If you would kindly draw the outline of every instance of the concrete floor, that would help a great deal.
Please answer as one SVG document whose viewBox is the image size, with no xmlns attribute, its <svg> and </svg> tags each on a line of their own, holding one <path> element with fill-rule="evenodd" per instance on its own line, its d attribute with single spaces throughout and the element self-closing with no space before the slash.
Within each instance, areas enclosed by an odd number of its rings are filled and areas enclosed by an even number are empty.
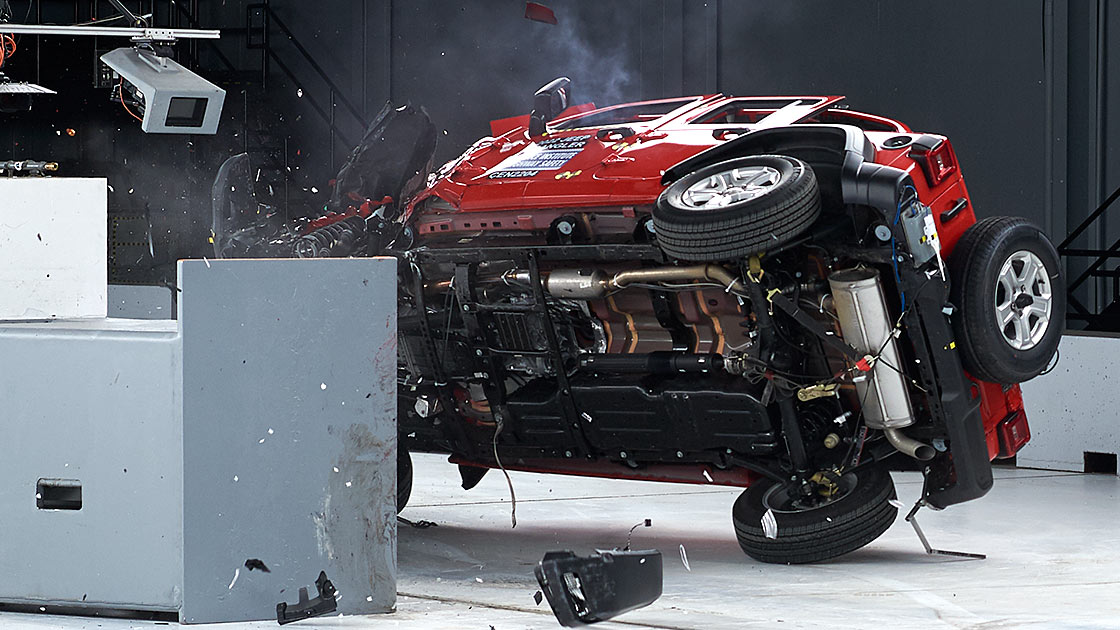
<svg viewBox="0 0 1120 630">
<path fill-rule="evenodd" d="M 517 529 L 510 529 L 508 493 L 502 475 L 493 472 L 472 492 L 459 489 L 456 469 L 438 456 L 415 456 L 416 484 L 411 503 L 402 517 L 436 522 L 439 526 L 418 530 L 402 524 L 399 539 L 398 613 L 383 616 L 327 618 L 298 623 L 293 628 L 389 628 L 462 629 L 559 628 L 545 602 L 535 605 L 532 568 L 545 551 L 565 548 L 580 552 L 625 545 L 629 527 L 650 517 L 653 526 L 634 531 L 634 548 L 659 548 L 665 555 L 664 596 L 651 606 L 599 626 L 605 628 L 872 628 L 1016 628 L 1041 629 L 1120 628 L 1120 477 L 997 468 L 997 485 L 986 498 L 939 513 L 923 511 L 919 519 L 934 547 L 989 554 L 985 561 L 926 556 L 914 534 L 901 517 L 886 534 L 866 548 L 827 564 L 788 567 L 758 564 L 741 553 L 732 533 L 729 510 L 738 490 L 727 488 L 512 474 L 518 496 Z M 166 629 L 169 624 L 113 619 L 0 613 L 0 629 Z M 900 500 L 911 504 L 921 491 L 920 475 L 908 473 L 895 475 Z M 190 627 L 233 629 L 277 627 L 275 622 Z M 680 547 L 684 546 L 690 570 L 681 561 Z"/>
</svg>

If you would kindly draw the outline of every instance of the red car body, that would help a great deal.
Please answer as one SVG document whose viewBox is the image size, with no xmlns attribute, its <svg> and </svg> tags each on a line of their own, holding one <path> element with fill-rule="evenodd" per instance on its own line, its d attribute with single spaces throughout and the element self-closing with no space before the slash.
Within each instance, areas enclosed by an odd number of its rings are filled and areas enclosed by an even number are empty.
<svg viewBox="0 0 1120 630">
<path fill-rule="evenodd" d="M 529 115 L 492 122 L 493 137 L 480 140 L 430 178 L 428 187 L 410 200 L 404 221 L 412 225 L 418 242 L 484 233 L 539 232 L 575 208 L 592 212 L 604 223 L 647 213 L 664 190 L 666 169 L 750 132 L 790 126 L 849 125 L 861 129 L 873 152 L 868 161 L 902 170 L 911 177 L 920 202 L 931 208 L 944 255 L 948 256 L 964 232 L 977 221 L 960 168 L 947 137 L 916 133 L 899 121 L 843 108 L 841 96 L 766 97 L 736 97 L 709 95 L 678 99 L 669 99 L 597 109 L 590 105 L 571 107 L 550 124 L 548 133 L 534 139 L 528 134 Z M 989 459 L 1011 457 L 1029 441 L 1030 435 L 1019 386 L 985 382 L 970 376 L 974 397 L 979 397 Z M 628 470 L 601 463 L 545 460 L 507 467 L 538 471 L 688 482 L 706 481 L 670 466 Z M 753 477 L 745 470 L 708 470 L 715 483 L 747 486 Z M 610 112 L 646 107 L 663 113 L 610 123 Z M 934 146 L 931 152 L 919 156 L 912 142 L 921 137 Z M 458 462 L 486 466 L 493 465 L 459 458 Z"/>
</svg>

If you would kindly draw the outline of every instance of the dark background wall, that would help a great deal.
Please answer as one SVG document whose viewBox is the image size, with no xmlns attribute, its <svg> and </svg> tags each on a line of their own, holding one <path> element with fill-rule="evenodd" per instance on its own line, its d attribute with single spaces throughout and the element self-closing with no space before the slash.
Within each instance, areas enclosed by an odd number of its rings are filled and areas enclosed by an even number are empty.
<svg viewBox="0 0 1120 630">
<path fill-rule="evenodd" d="M 91 84 L 94 65 L 92 42 L 44 37 L 40 59 L 26 49 L 10 66 L 13 76 L 32 70 L 62 93 L 31 114 L 0 119 L 0 157 L 47 157 L 62 160 L 68 174 L 101 174 L 113 182 L 112 206 L 131 212 L 146 209 L 164 240 L 151 265 L 205 250 L 209 219 L 207 183 L 224 157 L 265 144 L 280 155 L 287 192 L 278 202 L 294 213 L 321 203 L 327 183 L 366 124 L 386 101 L 424 105 L 441 131 L 437 160 L 449 159 L 487 131 L 490 119 L 526 113 L 534 89 L 560 74 L 573 78 L 577 100 L 603 104 L 692 93 L 775 94 L 845 94 L 854 108 L 898 118 L 918 129 L 952 137 L 979 215 L 1018 214 L 1038 222 L 1059 240 L 1120 183 L 1120 126 L 1116 125 L 1120 66 L 1108 44 L 1120 26 L 1120 6 L 1101 0 L 948 0 L 939 3 L 821 2 L 778 0 L 549 0 L 559 25 L 526 20 L 524 1 L 271 0 L 268 52 L 246 46 L 262 29 L 247 27 L 245 1 L 171 3 L 146 0 L 159 23 L 189 23 L 180 8 L 191 11 L 202 25 L 224 30 L 220 44 L 179 45 L 181 56 L 230 90 L 222 133 L 216 138 L 160 138 L 143 134 Z M 37 1 L 30 21 L 71 23 L 111 13 L 105 1 Z M 1120 229 L 1106 223 L 1085 233 L 1079 245 L 1107 245 Z M 16 20 L 30 4 L 11 0 Z M 1069 262 L 1075 272 L 1084 261 Z"/>
</svg>

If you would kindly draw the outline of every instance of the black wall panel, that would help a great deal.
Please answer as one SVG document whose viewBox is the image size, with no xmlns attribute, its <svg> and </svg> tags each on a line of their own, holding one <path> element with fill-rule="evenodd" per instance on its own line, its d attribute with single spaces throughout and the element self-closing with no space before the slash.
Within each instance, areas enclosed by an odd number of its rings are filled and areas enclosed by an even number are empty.
<svg viewBox="0 0 1120 630">
<path fill-rule="evenodd" d="M 979 3 L 962 0 L 933 3 L 863 2 L 822 3 L 794 3 L 778 1 L 721 2 L 719 89 L 734 94 L 846 94 L 852 108 L 897 118 L 916 130 L 948 135 L 954 144 L 979 215 L 1005 214 L 1020 215 L 1044 224 L 1045 140 L 1045 94 L 1042 46 L 1043 24 L 1042 3 L 1004 0 Z"/>
<path fill-rule="evenodd" d="M 846 94 L 852 107 L 897 118 L 919 130 L 943 133 L 953 140 L 979 215 L 1012 214 L 1030 217 L 1060 238 L 1120 183 L 1120 100 L 1108 98 L 1120 89 L 1120 63 L 1110 43 L 1120 30 L 1120 6 L 1101 0 L 944 0 L 940 2 L 765 0 L 543 0 L 557 13 L 558 26 L 526 20 L 524 0 L 272 0 L 271 57 L 265 74 L 264 52 L 246 48 L 246 1 L 185 1 L 176 6 L 195 8 L 201 25 L 223 29 L 222 41 L 179 47 L 202 72 L 229 86 L 226 119 L 217 138 L 159 138 L 140 134 L 131 121 L 92 87 L 93 41 L 44 37 L 41 59 L 30 37 L 9 68 L 35 76 L 64 93 L 32 114 L 0 117 L 0 158 L 45 157 L 63 160 L 68 175 L 107 175 L 114 184 L 113 203 L 124 210 L 148 209 L 168 241 L 161 260 L 204 253 L 209 213 L 205 185 L 222 159 L 260 141 L 247 130 L 262 111 L 274 112 L 271 143 L 282 145 L 291 175 L 291 212 L 313 211 L 343 158 L 369 118 L 388 100 L 424 105 L 442 132 L 436 160 L 450 159 L 489 130 L 490 119 L 527 113 L 533 90 L 560 74 L 573 78 L 576 101 L 614 102 L 720 91 L 737 94 Z M 107 14 L 106 2 L 43 0 L 36 5 L 44 22 L 69 23 Z M 1120 221 L 1088 231 L 1078 245 L 1108 244 L 1120 231 Z M 145 0 L 163 25 L 178 11 L 162 0 Z M 20 18 L 31 0 L 10 0 Z"/>
</svg>

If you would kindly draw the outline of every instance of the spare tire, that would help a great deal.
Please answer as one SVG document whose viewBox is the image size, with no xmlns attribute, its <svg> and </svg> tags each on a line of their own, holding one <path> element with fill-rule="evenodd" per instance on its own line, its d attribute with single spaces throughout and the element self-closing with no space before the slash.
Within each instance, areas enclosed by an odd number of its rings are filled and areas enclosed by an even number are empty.
<svg viewBox="0 0 1120 630">
<path fill-rule="evenodd" d="M 1013 384 L 1029 380 L 1044 371 L 1057 349 L 1063 331 L 1066 303 L 1066 290 L 1061 276 L 1058 254 L 1049 240 L 1039 228 L 1021 217 L 992 217 L 981 220 L 969 228 L 958 242 L 949 259 L 952 303 L 957 307 L 953 322 L 963 365 L 971 374 L 982 380 L 1003 384 Z"/>
<path fill-rule="evenodd" d="M 676 181 L 661 194 L 653 211 L 655 233 L 661 249 L 671 257 L 686 261 L 709 262 L 731 260 L 768 251 L 776 251 L 807 230 L 819 216 L 821 207 L 819 190 L 814 171 L 802 160 L 780 155 L 760 155 L 733 159 L 702 168 Z"/>
</svg>

